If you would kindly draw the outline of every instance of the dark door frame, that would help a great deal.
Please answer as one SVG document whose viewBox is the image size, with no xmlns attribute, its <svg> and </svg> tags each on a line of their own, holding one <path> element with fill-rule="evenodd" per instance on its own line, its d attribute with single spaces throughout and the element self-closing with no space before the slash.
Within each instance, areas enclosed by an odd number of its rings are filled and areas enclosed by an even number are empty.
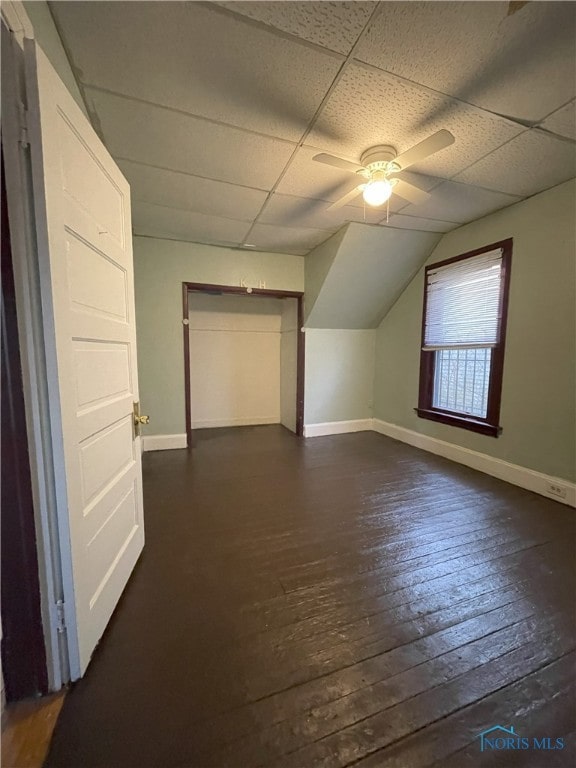
<svg viewBox="0 0 576 768">
<path fill-rule="evenodd" d="M 1 653 L 7 703 L 48 692 L 48 680 L 42 620 L 37 546 L 21 364 L 13 264 L 13 255 L 8 215 L 3 150 L 1 164 L 2 314 L 1 352 L 2 372 L 1 391 L 2 449 L 1 494 L 1 610 L 3 635 L 1 643 Z"/>
<path fill-rule="evenodd" d="M 185 392 L 186 426 L 187 447 L 191 448 L 192 444 L 190 364 L 189 321 L 189 295 L 193 292 L 216 294 L 231 294 L 251 296 L 261 296 L 271 298 L 297 298 L 298 331 L 297 336 L 297 383 L 296 406 L 296 435 L 303 437 L 304 415 L 304 370 L 305 348 L 305 335 L 302 331 L 303 321 L 303 292 L 274 290 L 259 288 L 251 288 L 190 282 L 182 282 L 183 311 L 184 378 Z"/>
</svg>

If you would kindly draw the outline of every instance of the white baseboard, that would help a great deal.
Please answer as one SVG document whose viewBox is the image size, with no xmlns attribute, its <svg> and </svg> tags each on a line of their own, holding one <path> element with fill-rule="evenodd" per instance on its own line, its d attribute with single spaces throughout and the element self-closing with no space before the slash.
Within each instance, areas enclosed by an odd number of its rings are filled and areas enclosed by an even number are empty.
<svg viewBox="0 0 576 768">
<path fill-rule="evenodd" d="M 356 420 L 331 422 L 309 424 L 304 426 L 304 437 L 310 437 L 323 436 L 348 433 L 363 431 L 369 431 L 373 429 L 372 423 L 373 419 Z"/>
<path fill-rule="evenodd" d="M 576 507 L 576 484 L 569 481 L 542 473 L 492 457 L 488 455 L 465 448 L 377 419 L 373 419 L 373 429 L 377 432 L 454 461 L 570 506 Z M 549 492 L 548 488 L 551 484 L 556 486 L 565 492 L 565 499 Z"/>
<path fill-rule="evenodd" d="M 268 417 L 243 418 L 200 420 L 196 420 L 192 422 L 192 429 L 213 428 L 265 425 L 280 423 L 280 415 L 276 416 Z"/>
<path fill-rule="evenodd" d="M 156 435 L 144 436 L 142 439 L 143 451 L 147 452 L 148 451 L 165 450 L 186 448 L 187 446 L 186 434 L 169 434 L 167 435 Z"/>
</svg>

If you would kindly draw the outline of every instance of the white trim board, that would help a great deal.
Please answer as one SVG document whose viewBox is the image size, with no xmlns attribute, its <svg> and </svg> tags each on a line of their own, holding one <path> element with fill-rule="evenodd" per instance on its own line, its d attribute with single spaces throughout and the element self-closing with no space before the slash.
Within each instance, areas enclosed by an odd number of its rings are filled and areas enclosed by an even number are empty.
<svg viewBox="0 0 576 768">
<path fill-rule="evenodd" d="M 378 419 L 373 419 L 373 429 L 377 432 L 469 467 L 572 507 L 576 507 L 576 484 L 566 480 L 535 471 L 512 463 L 410 430 Z M 548 491 L 548 485 L 553 485 L 565 491 L 565 498 L 560 497 Z"/>
<path fill-rule="evenodd" d="M 29 151 L 21 143 L 21 111 L 25 100 L 24 63 L 23 45 L 25 37 L 33 38 L 33 31 L 21 2 L 6 2 L 2 1 L 2 137 L 6 178 L 8 213 L 10 226 L 18 320 L 18 333 L 22 372 L 37 548 L 42 624 L 45 644 L 49 691 L 57 691 L 69 680 L 66 633 L 59 631 L 57 601 L 65 599 L 62 575 L 62 564 L 65 557 L 59 558 L 59 525 L 57 515 L 50 427 L 44 334 L 45 317 L 42 308 L 36 244 L 36 227 Z"/>
<path fill-rule="evenodd" d="M 186 433 L 182 434 L 155 435 L 145 436 L 142 438 L 143 452 L 161 450 L 181 449 L 187 447 Z"/>
<path fill-rule="evenodd" d="M 24 8 L 23 4 L 18 0 L 2 0 L 1 11 L 1 15 L 8 29 L 13 32 L 18 43 L 22 48 L 22 42 L 24 38 L 33 39 L 35 35 L 33 27 L 28 15 Z"/>
<path fill-rule="evenodd" d="M 280 415 L 268 417 L 245 417 L 216 419 L 194 420 L 192 423 L 192 429 L 213 428 L 248 426 L 268 425 L 273 424 L 280 424 Z"/>
<path fill-rule="evenodd" d="M 373 419 L 367 419 L 343 421 L 310 424 L 304 425 L 304 437 L 314 437 L 357 432 L 362 431 L 369 431 L 373 430 Z"/>
</svg>

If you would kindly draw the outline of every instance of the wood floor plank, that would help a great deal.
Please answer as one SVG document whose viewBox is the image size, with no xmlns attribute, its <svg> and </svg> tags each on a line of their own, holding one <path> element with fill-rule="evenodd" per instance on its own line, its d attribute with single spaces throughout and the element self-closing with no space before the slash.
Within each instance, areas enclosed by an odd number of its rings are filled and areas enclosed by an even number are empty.
<svg viewBox="0 0 576 768">
<path fill-rule="evenodd" d="M 288 624 L 301 618 L 306 618 L 335 605 L 344 605 L 384 594 L 382 580 L 372 574 L 339 579 L 326 584 L 320 583 L 313 588 L 308 588 L 294 592 L 283 593 L 258 604 L 253 603 L 243 608 L 245 617 L 253 616 L 268 626 Z M 414 576 L 419 575 L 424 583 L 429 576 L 428 565 L 437 576 L 453 573 L 484 563 L 488 563 L 502 559 L 507 555 L 515 555 L 535 547 L 543 546 L 551 542 L 528 539 L 515 539 L 504 545 L 492 546 L 476 551 L 472 550 L 449 559 L 442 559 L 436 563 L 433 558 L 424 564 L 420 561 L 414 563 L 411 569 L 410 563 L 390 564 L 386 571 L 387 578 L 392 578 L 408 571 Z"/>
<path fill-rule="evenodd" d="M 456 632 L 452 627 L 348 666 L 339 666 L 335 672 L 319 677 L 311 678 L 306 682 L 246 704 L 242 709 L 235 710 L 232 719 L 229 712 L 202 723 L 203 734 L 212 740 L 220 732 L 220 743 L 226 743 L 252 731 L 257 731 L 318 707 L 324 703 L 343 697 L 354 691 L 439 656 L 476 639 L 491 634 L 509 626 L 520 626 L 521 622 L 516 625 L 514 616 L 507 616 L 499 609 L 488 615 L 458 625 Z M 518 611 L 515 616 L 523 615 Z"/>
<path fill-rule="evenodd" d="M 444 683 L 533 641 L 534 620 L 520 622 L 504 629 L 465 644 L 443 654 L 430 658 L 403 671 L 396 671 L 381 679 L 370 681 L 365 676 L 358 688 L 323 704 L 310 707 L 300 715 L 283 720 L 273 727 L 260 732 L 252 733 L 249 737 L 234 743 L 215 756 L 215 763 L 219 760 L 222 765 L 236 765 L 239 761 L 251 765 L 266 765 L 274 758 L 298 749 L 306 742 L 313 742 L 388 708 Z M 550 621 L 550 632 L 569 631 L 569 626 L 564 618 L 557 617 Z"/>
<path fill-rule="evenodd" d="M 353 725 L 284 757 L 272 765 L 287 768 L 310 765 L 320 768 L 343 768 L 417 730 L 430 724 L 527 676 L 531 672 L 536 671 L 569 652 L 572 645 L 572 640 L 565 635 L 544 648 L 541 640 L 532 640 L 523 646 L 468 672 L 441 686 L 435 687 L 402 703 L 375 715 L 364 718 Z"/>
<path fill-rule="evenodd" d="M 40 698 L 31 698 L 7 705 L 2 715 L 1 762 L 3 768 L 41 768 L 47 753 L 54 728 L 64 701 L 65 691 Z"/>
<path fill-rule="evenodd" d="M 355 600 L 353 607 L 345 597 L 334 606 L 321 601 L 317 613 L 312 615 L 294 612 L 290 620 L 284 623 L 277 623 L 277 628 L 270 629 L 270 619 L 266 615 L 266 629 L 272 641 L 275 632 L 280 635 L 293 625 L 298 624 L 300 632 L 305 632 L 308 624 L 314 627 L 318 627 L 320 616 L 326 623 L 339 624 L 349 624 L 350 610 L 352 609 L 357 620 L 422 600 L 431 606 L 434 600 L 428 602 L 431 596 L 446 595 L 450 603 L 456 602 L 459 596 L 471 597 L 493 589 L 503 588 L 509 585 L 511 580 L 517 581 L 519 569 L 525 571 L 531 562 L 541 563 L 541 552 L 535 553 L 533 547 L 507 558 L 496 564 L 490 561 L 480 567 L 461 567 L 447 574 L 438 574 L 435 569 L 416 576 L 414 572 L 408 572 L 402 576 L 379 581 L 379 587 L 367 596 L 362 595 Z"/>
<path fill-rule="evenodd" d="M 482 765 L 526 765 L 571 764 L 575 743 L 568 732 L 575 721 L 574 679 L 575 671 L 574 654 L 569 654 L 518 681 L 432 725 L 357 763 L 360 768 L 404 768 L 409 765 L 413 768 L 441 767 L 452 768 L 465 768 L 478 765 L 480 757 L 479 733 L 495 724 L 502 724 L 507 727 L 514 722 L 516 732 L 522 737 L 547 736 L 555 738 L 564 736 L 566 747 L 558 757 L 560 763 L 554 761 L 552 752 L 538 752 L 529 755 L 523 750 L 517 755 L 508 751 L 482 756 Z"/>
<path fill-rule="evenodd" d="M 347 766 L 412 768 L 445 761 L 473 761 L 477 729 L 494 714 L 536 731 L 557 719 L 558 728 L 570 737 L 566 656 L 574 647 L 574 512 L 557 503 L 376 434 L 366 433 L 300 440 L 278 426 L 197 431 L 194 451 L 162 451 L 143 456 L 147 546 L 87 673 L 67 696 L 45 768 L 229 768 Z M 554 701 L 550 712 L 539 701 L 545 695 Z"/>
</svg>

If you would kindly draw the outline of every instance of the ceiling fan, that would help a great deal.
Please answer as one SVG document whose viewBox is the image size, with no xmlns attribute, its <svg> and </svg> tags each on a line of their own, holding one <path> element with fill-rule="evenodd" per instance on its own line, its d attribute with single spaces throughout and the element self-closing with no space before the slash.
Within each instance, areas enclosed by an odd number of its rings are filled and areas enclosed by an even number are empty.
<svg viewBox="0 0 576 768">
<path fill-rule="evenodd" d="M 402 198 L 412 203 L 419 203 L 429 198 L 429 194 L 398 176 L 404 170 L 414 164 L 451 145 L 455 140 L 453 135 L 447 130 L 440 130 L 398 156 L 394 147 L 387 145 L 378 145 L 370 148 L 363 153 L 360 159 L 360 164 L 325 153 L 314 155 L 313 160 L 360 175 L 367 181 L 356 186 L 336 202 L 329 206 L 328 210 L 337 209 L 346 205 L 361 194 L 368 205 L 378 207 L 384 204 L 390 197 L 393 192 Z"/>
</svg>

